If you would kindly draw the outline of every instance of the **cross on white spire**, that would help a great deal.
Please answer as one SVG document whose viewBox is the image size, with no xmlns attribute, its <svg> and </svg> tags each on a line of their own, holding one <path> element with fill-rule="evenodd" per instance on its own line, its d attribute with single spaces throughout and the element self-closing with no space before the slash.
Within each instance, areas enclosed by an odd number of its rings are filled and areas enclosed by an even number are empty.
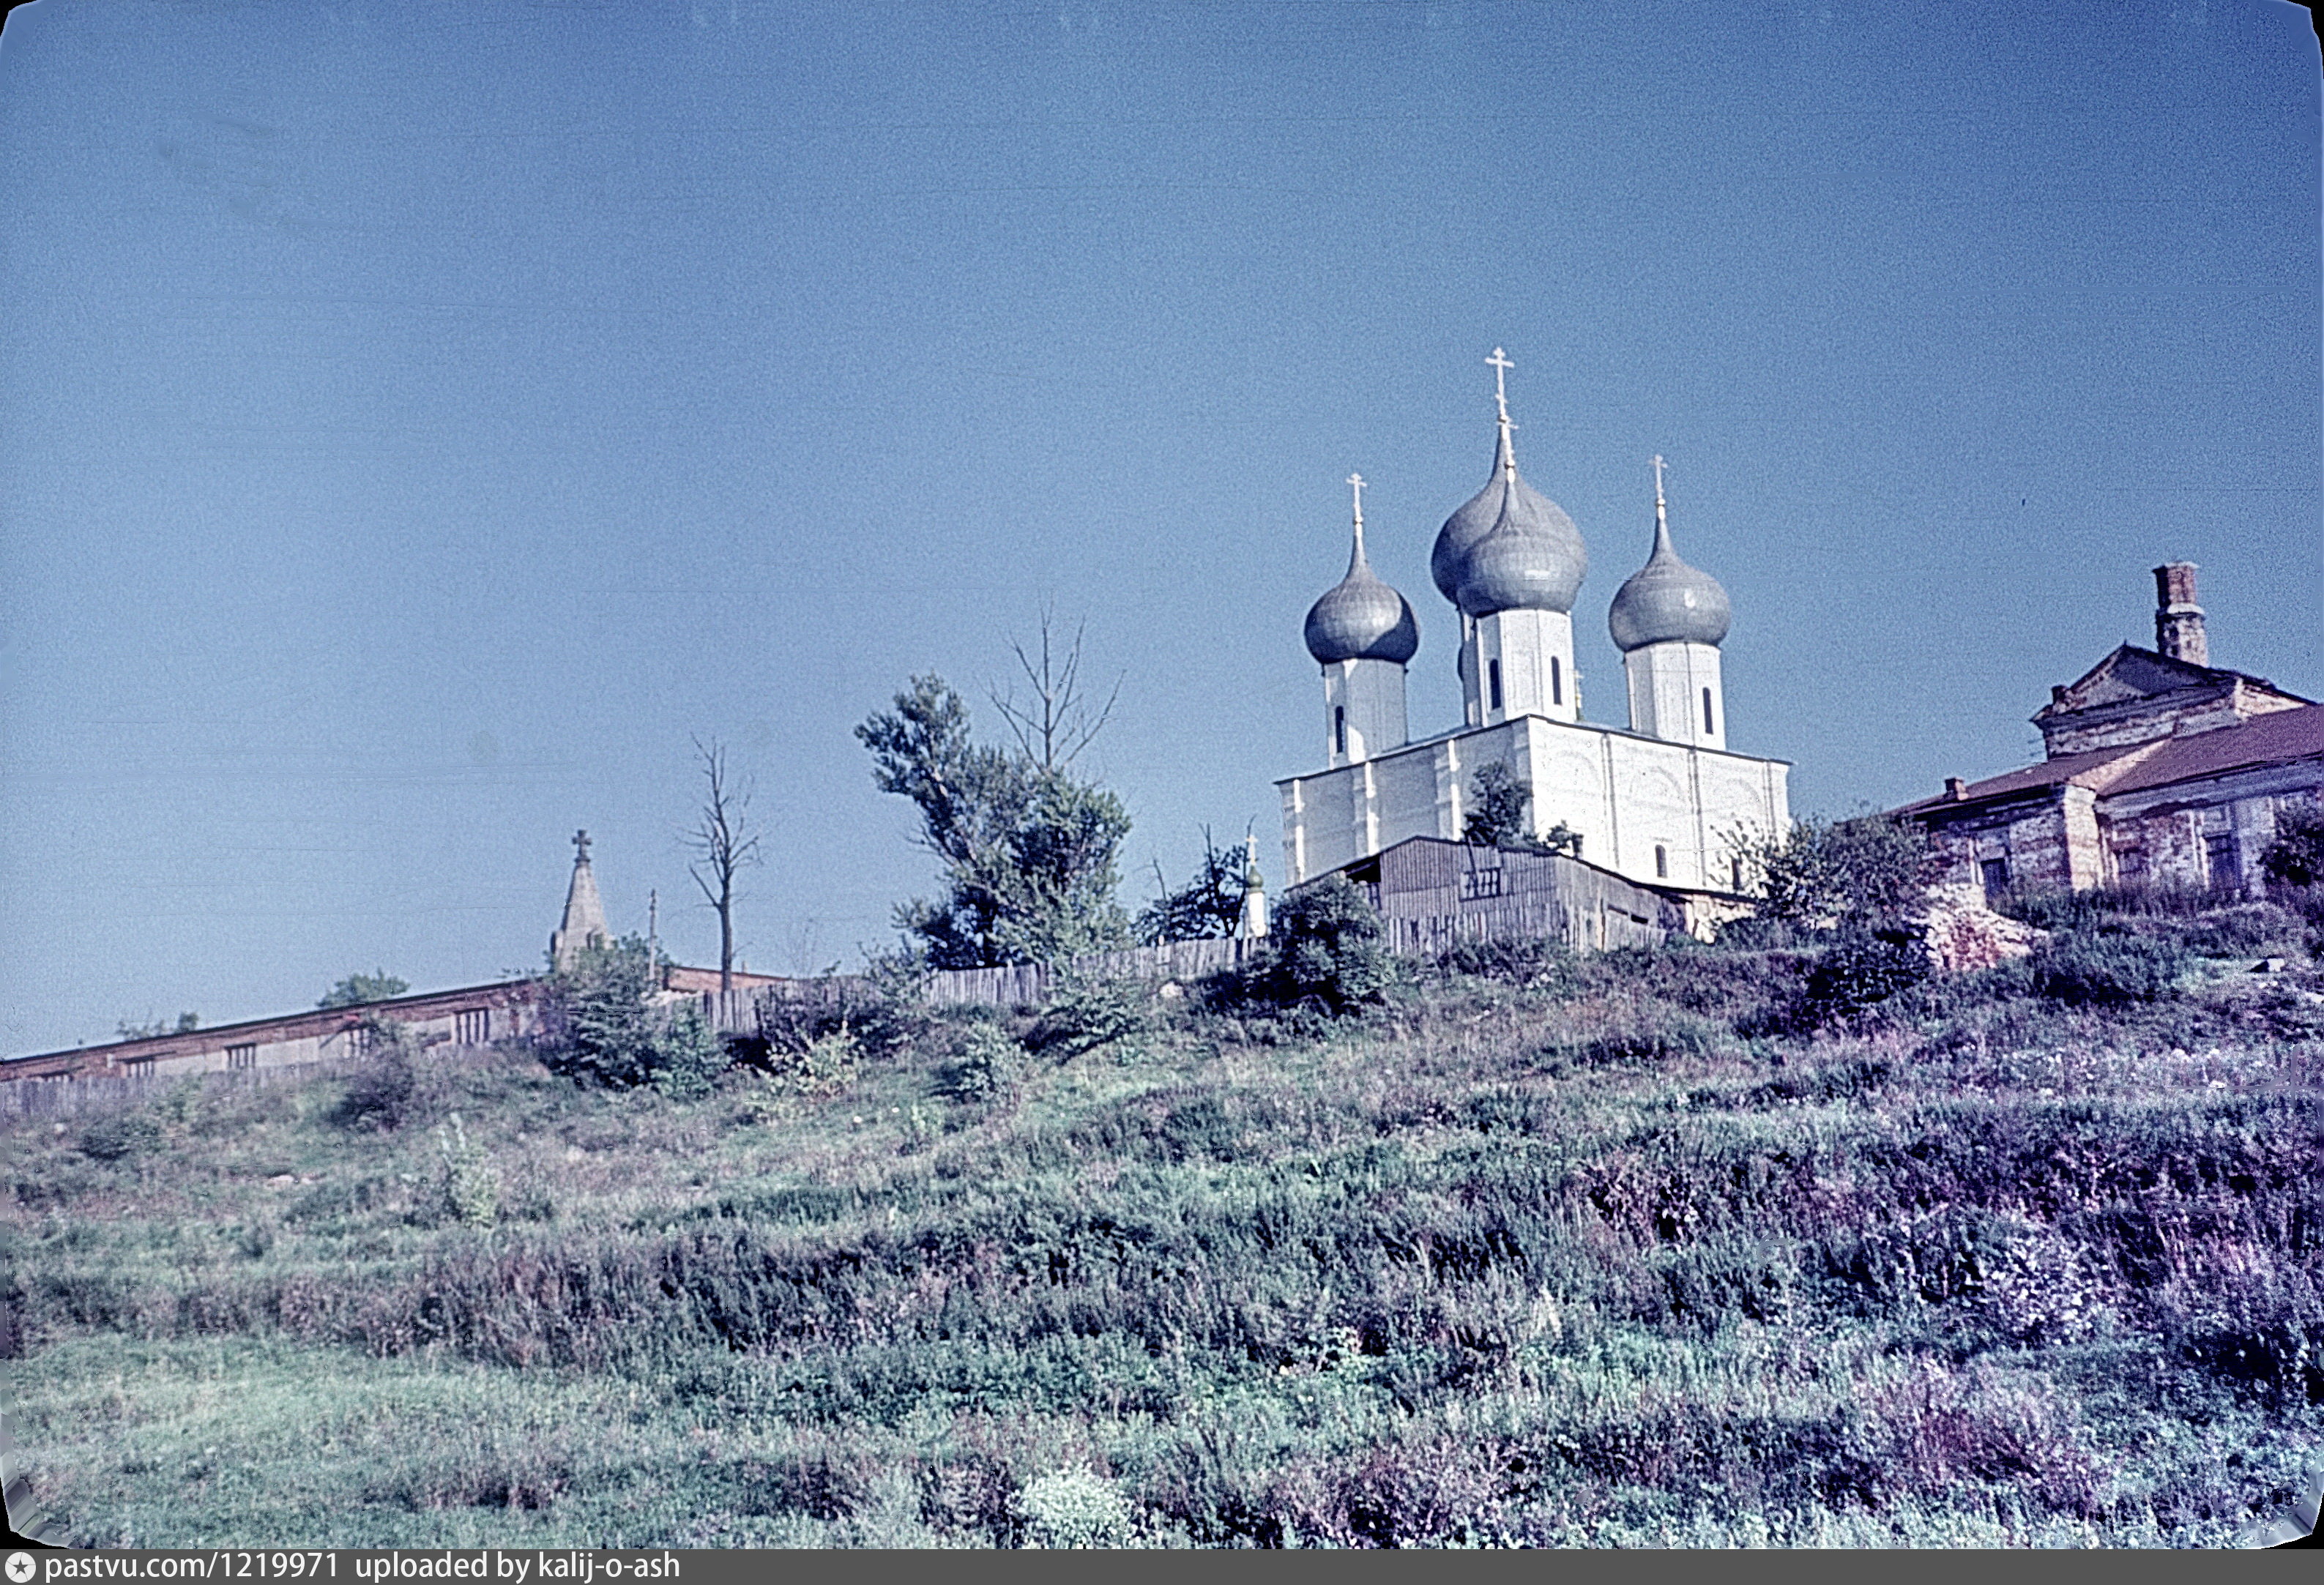
<svg viewBox="0 0 2324 1585">
<path fill-rule="evenodd" d="M 1664 504 L 1664 484 L 1663 476 L 1665 465 L 1664 457 L 1659 454 L 1655 454 L 1651 459 L 1655 477 L 1655 493 L 1657 506 Z"/>
<path fill-rule="evenodd" d="M 1361 507 L 1361 494 L 1366 483 L 1359 473 L 1351 473 L 1347 481 L 1353 490 L 1353 531 L 1355 558 L 1360 558 L 1363 556 L 1363 520 Z"/>
</svg>

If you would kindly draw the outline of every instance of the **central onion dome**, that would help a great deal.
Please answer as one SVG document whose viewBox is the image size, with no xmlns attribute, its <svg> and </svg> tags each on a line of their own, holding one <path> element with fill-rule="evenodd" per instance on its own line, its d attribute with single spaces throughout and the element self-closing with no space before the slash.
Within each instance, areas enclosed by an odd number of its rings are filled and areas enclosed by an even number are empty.
<svg viewBox="0 0 2324 1585">
<path fill-rule="evenodd" d="M 1437 588 L 1471 617 L 1517 608 L 1570 612 L 1587 569 L 1587 554 L 1576 526 L 1563 511 L 1523 481 L 1516 468 L 1505 395 L 1499 395 L 1499 430 L 1491 478 L 1484 488 L 1445 520 L 1432 550 L 1431 573 Z"/>
<path fill-rule="evenodd" d="M 1616 646 L 1625 653 L 1651 644 L 1678 640 L 1717 646 L 1728 633 L 1731 613 L 1728 594 L 1712 576 L 1680 560 L 1673 548 L 1658 476 L 1656 497 L 1656 525 L 1652 552 L 1646 565 L 1624 583 L 1612 602 L 1609 615 L 1609 633 Z"/>
<path fill-rule="evenodd" d="M 1407 601 L 1370 570 L 1364 553 L 1359 486 L 1351 558 L 1346 576 L 1315 603 L 1306 616 L 1304 638 L 1311 655 L 1322 664 L 1370 659 L 1407 664 L 1416 652 L 1419 640 L 1416 617 Z"/>
</svg>

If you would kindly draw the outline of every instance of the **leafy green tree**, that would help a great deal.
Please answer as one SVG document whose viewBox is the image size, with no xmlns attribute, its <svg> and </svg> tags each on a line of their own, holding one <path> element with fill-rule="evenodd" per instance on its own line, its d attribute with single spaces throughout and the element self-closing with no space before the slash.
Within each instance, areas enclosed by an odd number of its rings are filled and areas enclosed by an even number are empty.
<svg viewBox="0 0 2324 1585">
<path fill-rule="evenodd" d="M 128 1020 L 120 1021 L 116 1027 L 119 1038 L 134 1039 L 194 1032 L 199 1027 L 200 1020 L 198 1012 L 186 1011 L 178 1016 L 174 1022 L 157 1018 L 143 1024 Z"/>
<path fill-rule="evenodd" d="M 650 1000 L 659 986 L 647 944 L 632 935 L 611 945 L 587 946 L 570 969 L 551 974 L 544 1004 L 549 1027 L 541 1057 L 545 1064 L 583 1084 L 618 1089 L 652 1085 L 676 1095 L 699 1094 L 726 1064 L 724 1044 L 689 1007 L 667 1018 L 659 1016 Z"/>
<path fill-rule="evenodd" d="M 2275 835 L 2262 852 L 2260 862 L 2263 872 L 2271 884 L 2297 888 L 2324 884 L 2324 809 L 2312 805 L 2289 806 L 2277 814 Z"/>
<path fill-rule="evenodd" d="M 1343 876 L 1333 874 L 1290 893 L 1276 911 L 1271 926 L 1272 959 L 1257 975 L 1252 988 L 1260 997 L 1282 1006 L 1310 1005 L 1338 1015 L 1383 1000 L 1394 972 L 1379 914 L 1363 892 Z"/>
<path fill-rule="evenodd" d="M 1757 880 L 1765 915 L 1794 925 L 1823 929 L 1892 919 L 1916 908 L 1925 892 L 1927 850 L 1918 827 L 1876 814 L 1833 821 L 1812 818 L 1796 822 L 1783 834 L 1755 831 L 1744 834 L 1735 846 Z"/>
<path fill-rule="evenodd" d="M 917 677 L 890 711 L 872 715 L 855 729 L 873 758 L 876 786 L 911 799 L 922 816 L 921 843 L 943 861 L 947 894 L 940 900 L 915 899 L 898 908 L 897 921 L 934 968 L 973 967 L 1026 961 L 1047 962 L 1126 943 L 1129 922 L 1115 900 L 1118 849 L 1130 828 L 1128 815 L 1113 794 L 1025 754 L 980 746 L 973 742 L 965 703 L 940 677 Z"/>
<path fill-rule="evenodd" d="M 355 1006 L 393 999 L 409 992 L 409 982 L 381 969 L 368 975 L 355 972 L 328 990 L 316 1005 L 326 1009 Z"/>
<path fill-rule="evenodd" d="M 1203 827 L 1205 852 L 1193 877 L 1184 887 L 1170 889 L 1157 862 L 1154 871 L 1158 893 L 1156 901 L 1139 914 L 1136 926 L 1137 935 L 1148 945 L 1231 936 L 1240 926 L 1243 908 L 1246 860 L 1240 849 L 1217 849 L 1209 826 Z"/>
<path fill-rule="evenodd" d="M 1580 856 L 1582 837 L 1561 822 L 1544 836 L 1534 835 L 1526 815 L 1533 796 L 1504 762 L 1492 761 L 1480 767 L 1471 780 L 1471 811 L 1464 825 L 1463 841 L 1474 845 Z"/>
</svg>

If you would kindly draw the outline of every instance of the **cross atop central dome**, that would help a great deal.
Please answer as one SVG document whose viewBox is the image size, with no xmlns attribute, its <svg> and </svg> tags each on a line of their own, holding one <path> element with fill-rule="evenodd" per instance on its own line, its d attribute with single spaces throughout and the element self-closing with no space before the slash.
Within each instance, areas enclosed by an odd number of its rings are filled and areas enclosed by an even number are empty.
<svg viewBox="0 0 2324 1585">
<path fill-rule="evenodd" d="M 1498 435 L 1492 473 L 1485 487 L 1445 520 L 1432 550 L 1431 576 L 1439 590 L 1470 617 L 1520 608 L 1570 613 L 1587 569 L 1587 552 L 1572 518 L 1523 480 L 1517 470 L 1506 392 L 1506 372 L 1514 365 L 1499 346 L 1486 362 L 1497 371 Z"/>
</svg>

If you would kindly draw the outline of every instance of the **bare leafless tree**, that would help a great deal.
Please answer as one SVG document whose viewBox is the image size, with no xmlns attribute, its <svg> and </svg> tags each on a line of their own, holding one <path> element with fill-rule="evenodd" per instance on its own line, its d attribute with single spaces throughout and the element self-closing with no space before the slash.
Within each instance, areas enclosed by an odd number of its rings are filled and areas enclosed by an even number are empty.
<svg viewBox="0 0 2324 1585">
<path fill-rule="evenodd" d="M 1079 686 L 1085 622 L 1077 624 L 1070 642 L 1058 653 L 1058 638 L 1052 611 L 1045 606 L 1038 620 L 1038 662 L 1024 645 L 1012 641 L 1010 646 L 1033 692 L 1032 701 L 1019 706 L 1012 690 L 989 689 L 990 699 L 1010 728 L 1024 753 L 1045 772 L 1066 769 L 1105 725 L 1119 696 L 1121 680 L 1119 677 L 1103 705 L 1093 712 Z"/>
<path fill-rule="evenodd" d="M 724 748 L 715 739 L 706 746 L 698 737 L 693 740 L 708 788 L 696 826 L 685 836 L 686 844 L 700 856 L 688 870 L 719 918 L 721 930 L 720 991 L 731 991 L 733 957 L 733 907 L 736 898 L 735 877 L 741 868 L 760 862 L 758 835 L 748 834 L 747 813 L 752 790 L 746 787 L 738 792 L 730 784 Z"/>
</svg>

